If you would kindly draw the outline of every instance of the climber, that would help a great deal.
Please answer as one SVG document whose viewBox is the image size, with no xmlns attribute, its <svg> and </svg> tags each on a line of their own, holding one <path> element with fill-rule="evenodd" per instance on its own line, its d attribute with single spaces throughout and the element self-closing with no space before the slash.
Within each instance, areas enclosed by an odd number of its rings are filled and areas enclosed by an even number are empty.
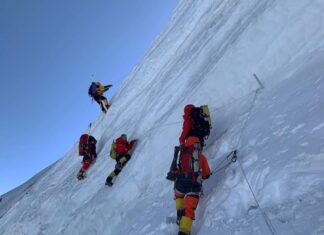
<svg viewBox="0 0 324 235">
<path fill-rule="evenodd" d="M 93 98 L 100 106 L 102 111 L 103 111 L 105 114 L 110 107 L 110 103 L 109 105 L 107 98 L 102 94 L 105 92 L 111 87 L 113 86 L 111 85 L 104 86 L 99 82 L 92 82 L 88 90 L 88 92 L 89 96 Z M 105 108 L 104 106 L 105 104 Z"/>
<path fill-rule="evenodd" d="M 130 159 L 133 150 L 137 141 L 136 139 L 129 142 L 127 140 L 127 136 L 126 134 L 122 134 L 121 136 L 114 141 L 112 146 L 111 153 L 111 157 L 115 159 L 116 161 L 115 169 L 109 175 L 106 180 L 106 185 L 111 186 L 113 185 L 113 182 L 116 176 L 120 173 L 122 169 Z"/>
<path fill-rule="evenodd" d="M 79 143 L 79 156 L 83 156 L 82 166 L 77 175 L 77 177 L 80 181 L 81 180 L 85 178 L 85 173 L 88 169 L 92 163 L 94 163 L 97 157 L 96 149 L 96 145 L 97 141 L 93 136 L 86 134 L 82 134 L 84 135 L 81 135 Z"/>
<path fill-rule="evenodd" d="M 211 120 L 209 110 L 207 105 L 199 106 L 201 107 L 196 107 L 192 104 L 189 104 L 185 106 L 184 111 L 183 120 L 184 118 L 182 132 L 179 138 L 180 147 L 183 147 L 186 139 L 191 136 L 195 136 L 199 138 L 201 145 L 202 150 L 204 146 L 204 139 L 209 137 L 211 126 Z"/>
<path fill-rule="evenodd" d="M 177 222 L 179 225 L 179 231 L 178 235 L 186 235 L 190 234 L 193 221 L 195 218 L 195 210 L 198 204 L 199 198 L 202 188 L 202 182 L 210 177 L 211 173 L 208 162 L 201 149 L 201 144 L 199 138 L 191 136 L 186 139 L 184 144 L 180 151 L 180 154 L 177 168 L 175 172 L 176 176 L 174 186 L 175 197 L 177 214 Z"/>
</svg>

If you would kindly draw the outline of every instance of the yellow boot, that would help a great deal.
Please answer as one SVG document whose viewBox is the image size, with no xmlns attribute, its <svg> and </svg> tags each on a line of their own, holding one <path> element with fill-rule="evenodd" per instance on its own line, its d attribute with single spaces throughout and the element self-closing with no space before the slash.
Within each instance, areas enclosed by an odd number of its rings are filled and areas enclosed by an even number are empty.
<svg viewBox="0 0 324 235">
<path fill-rule="evenodd" d="M 179 234 L 190 234 L 192 225 L 192 219 L 190 219 L 190 218 L 186 216 L 182 216 L 180 221 L 179 230 Z"/>
</svg>

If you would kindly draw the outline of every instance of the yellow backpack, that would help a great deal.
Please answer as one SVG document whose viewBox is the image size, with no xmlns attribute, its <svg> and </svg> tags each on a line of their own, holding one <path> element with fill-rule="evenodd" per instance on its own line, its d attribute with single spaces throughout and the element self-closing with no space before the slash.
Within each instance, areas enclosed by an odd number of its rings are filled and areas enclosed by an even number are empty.
<svg viewBox="0 0 324 235">
<path fill-rule="evenodd" d="M 116 149 L 116 143 L 114 139 L 111 145 L 110 156 L 112 159 L 116 159 L 117 154 Z"/>
<path fill-rule="evenodd" d="M 212 125 L 211 118 L 209 110 L 208 105 L 203 105 L 199 107 L 202 109 L 204 115 L 207 117 L 210 128 L 211 129 L 212 129 Z"/>
</svg>

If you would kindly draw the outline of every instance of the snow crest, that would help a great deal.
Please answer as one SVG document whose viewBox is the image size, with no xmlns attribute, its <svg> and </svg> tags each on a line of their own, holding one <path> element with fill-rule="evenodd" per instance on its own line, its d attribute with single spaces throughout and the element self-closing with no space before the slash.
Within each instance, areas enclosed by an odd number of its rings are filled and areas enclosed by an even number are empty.
<svg viewBox="0 0 324 235">
<path fill-rule="evenodd" d="M 244 1 L 200 0 L 191 1 L 183 0 L 177 8 L 168 26 L 146 53 L 143 59 L 129 75 L 113 99 L 113 104 L 106 115 L 101 114 L 88 131 L 98 139 L 98 161 L 89 169 L 86 180 L 78 182 L 76 176 L 81 160 L 77 155 L 77 144 L 60 160 L 18 188 L 2 196 L 0 204 L 0 234 L 10 235 L 87 234 L 111 235 L 122 234 L 164 235 L 177 233 L 177 226 L 166 223 L 165 218 L 175 215 L 172 185 L 165 177 L 172 159 L 173 147 L 177 145 L 182 125 L 182 114 L 184 105 L 190 103 L 198 105 L 209 104 L 214 125 L 205 150 L 212 169 L 218 169 L 204 184 L 204 193 L 200 200 L 192 234 L 210 235 L 219 234 L 289 234 L 324 234 L 324 130 L 323 126 L 324 108 L 324 27 L 324 2 L 319 0 L 280 1 L 276 0 L 248 0 Z M 139 138 L 139 143 L 130 161 L 119 176 L 111 189 L 104 185 L 105 179 L 116 163 L 109 158 L 111 140 L 126 132 L 130 138 Z M 238 161 L 223 168 L 224 158 L 233 149 L 238 149 Z M 259 83 L 253 75 L 257 75 Z"/>
</svg>

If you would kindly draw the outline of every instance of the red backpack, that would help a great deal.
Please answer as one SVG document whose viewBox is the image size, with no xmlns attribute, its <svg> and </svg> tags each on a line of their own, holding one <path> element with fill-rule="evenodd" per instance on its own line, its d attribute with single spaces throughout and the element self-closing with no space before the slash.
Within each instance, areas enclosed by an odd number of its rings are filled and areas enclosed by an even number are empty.
<svg viewBox="0 0 324 235">
<path fill-rule="evenodd" d="M 97 141 L 96 140 L 94 137 L 87 134 L 82 134 L 79 141 L 79 155 L 82 156 L 86 155 L 87 154 L 91 153 L 92 149 L 92 144 L 94 144 L 95 145 Z"/>
</svg>

